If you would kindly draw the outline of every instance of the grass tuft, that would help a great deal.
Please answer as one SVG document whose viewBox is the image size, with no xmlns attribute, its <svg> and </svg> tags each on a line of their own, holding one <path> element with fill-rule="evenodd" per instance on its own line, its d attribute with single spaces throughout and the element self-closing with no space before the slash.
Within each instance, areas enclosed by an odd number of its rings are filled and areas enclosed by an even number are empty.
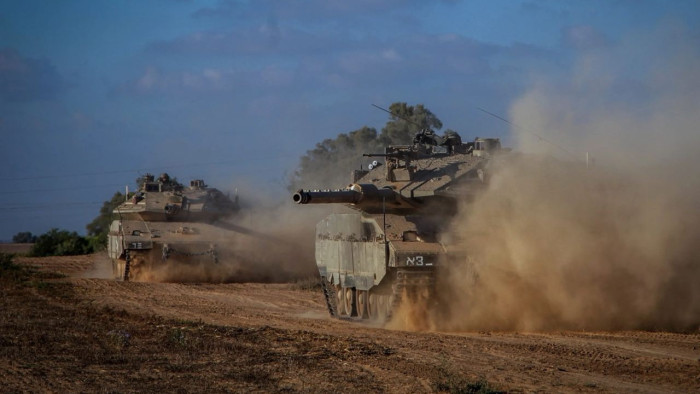
<svg viewBox="0 0 700 394">
<path fill-rule="evenodd" d="M 313 291 L 319 291 L 322 289 L 321 285 L 320 278 L 315 276 L 311 276 L 305 278 L 296 280 L 292 285 L 292 288 L 296 290 Z"/>
<path fill-rule="evenodd" d="M 27 281 L 30 277 L 31 271 L 25 267 L 24 267 L 13 262 L 14 254 L 0 253 L 0 281 L 19 283 Z"/>
<path fill-rule="evenodd" d="M 439 378 L 435 385 L 435 390 L 439 392 L 446 392 L 454 394 L 502 394 L 506 392 L 499 390 L 491 385 L 489 382 L 482 378 L 475 381 L 470 381 L 460 374 L 455 372 L 453 368 L 449 366 L 445 360 L 443 360 L 438 368 Z"/>
</svg>

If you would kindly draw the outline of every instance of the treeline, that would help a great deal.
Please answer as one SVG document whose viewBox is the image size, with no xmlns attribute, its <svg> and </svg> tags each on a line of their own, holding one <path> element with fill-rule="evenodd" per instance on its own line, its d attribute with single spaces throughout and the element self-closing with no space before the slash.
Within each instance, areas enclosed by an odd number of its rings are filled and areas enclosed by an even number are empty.
<svg viewBox="0 0 700 394">
<path fill-rule="evenodd" d="M 416 133 L 424 129 L 440 130 L 443 126 L 441 121 L 428 109 L 421 104 L 413 106 L 403 102 L 395 102 L 388 108 L 390 119 L 379 132 L 374 127 L 364 126 L 359 129 L 345 133 L 340 133 L 335 139 L 326 139 L 316 144 L 315 148 L 306 152 L 300 159 L 299 166 L 289 180 L 289 190 L 293 191 L 299 188 L 323 189 L 344 187 L 349 183 L 351 170 L 360 169 L 360 164 L 365 166 L 372 160 L 362 157 L 362 153 L 384 153 L 384 146 L 411 144 Z"/>
<path fill-rule="evenodd" d="M 16 234 L 13 238 L 13 242 L 18 243 L 34 243 L 28 255 L 34 257 L 74 255 L 88 254 L 103 249 L 103 245 L 98 242 L 97 237 L 91 236 L 84 237 L 75 232 L 54 228 L 45 233 L 38 236 L 36 236 L 29 232 L 23 232 Z"/>
<path fill-rule="evenodd" d="M 323 189 L 344 187 L 349 183 L 351 171 L 367 165 L 372 160 L 362 157 L 362 153 L 383 153 L 386 145 L 404 145 L 411 144 L 416 133 L 424 129 L 439 130 L 444 126 L 435 114 L 421 104 L 413 106 L 403 102 L 396 102 L 389 106 L 389 119 L 381 130 L 366 126 L 356 130 L 338 134 L 334 139 L 329 138 L 317 143 L 313 149 L 309 150 L 300 159 L 299 165 L 288 181 L 288 190 L 293 191 L 299 188 Z M 110 200 L 104 202 L 97 217 L 86 226 L 88 236 L 84 237 L 76 233 L 54 228 L 44 234 L 36 236 L 28 232 L 20 232 L 13 237 L 14 243 L 34 243 L 30 255 L 35 256 L 70 255 L 86 254 L 103 250 L 106 246 L 113 210 L 125 200 L 126 196 L 117 191 Z M 143 179 L 139 177 L 136 182 L 140 185 Z"/>
<path fill-rule="evenodd" d="M 117 191 L 109 201 L 104 202 L 97 217 L 86 226 L 88 232 L 88 236 L 81 236 L 76 232 L 54 228 L 43 234 L 37 236 L 29 232 L 20 232 L 14 235 L 12 241 L 15 243 L 34 243 L 28 255 L 34 257 L 77 255 L 94 253 L 105 249 L 107 242 L 107 236 L 112 218 L 112 211 L 121 203 L 125 200 L 125 195 Z"/>
</svg>

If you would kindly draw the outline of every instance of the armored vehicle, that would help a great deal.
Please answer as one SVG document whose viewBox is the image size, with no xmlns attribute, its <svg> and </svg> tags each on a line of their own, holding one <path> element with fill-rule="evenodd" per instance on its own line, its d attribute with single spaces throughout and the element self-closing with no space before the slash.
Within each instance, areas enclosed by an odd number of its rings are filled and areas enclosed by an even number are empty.
<svg viewBox="0 0 700 394">
<path fill-rule="evenodd" d="M 330 315 L 341 318 L 354 316 L 365 319 L 389 320 L 404 298 L 428 292 L 428 299 L 434 300 L 434 289 L 437 270 L 460 252 L 451 246 L 445 232 L 456 212 L 459 203 L 473 198 L 484 186 L 490 161 L 501 149 L 500 139 L 491 138 L 476 138 L 473 142 L 463 143 L 460 136 L 453 131 L 440 136 L 429 130 L 417 134 L 412 145 L 386 147 L 383 154 L 365 154 L 364 156 L 382 158 L 384 162 L 374 160 L 366 170 L 353 171 L 351 185 L 339 190 L 299 190 L 292 196 L 296 204 L 344 204 L 353 209 L 346 213 L 334 213 L 317 223 L 315 256 Z"/>
<path fill-rule="evenodd" d="M 215 264 L 218 260 L 217 240 L 223 240 L 227 231 L 215 225 L 216 221 L 235 214 L 239 209 L 237 198 L 232 199 L 217 189 L 208 187 L 203 180 L 192 180 L 189 187 L 185 187 L 165 174 L 156 179 L 152 174 L 146 174 L 141 180 L 140 189 L 131 196 L 127 193 L 128 199 L 113 210 L 114 217 L 108 236 L 108 255 L 112 259 L 114 277 L 125 280 L 149 280 L 151 272 L 160 265 L 170 262 L 189 264 Z"/>
</svg>

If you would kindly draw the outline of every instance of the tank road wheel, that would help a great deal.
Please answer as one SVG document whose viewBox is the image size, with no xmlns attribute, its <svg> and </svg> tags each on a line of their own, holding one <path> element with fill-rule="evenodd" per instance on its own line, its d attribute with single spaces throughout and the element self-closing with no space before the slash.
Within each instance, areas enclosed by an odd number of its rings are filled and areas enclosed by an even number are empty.
<svg viewBox="0 0 700 394">
<path fill-rule="evenodd" d="M 356 294 L 357 314 L 360 318 L 364 319 L 368 319 L 368 291 L 364 290 L 356 290 Z"/>
<path fill-rule="evenodd" d="M 379 319 L 379 302 L 380 296 L 370 291 L 367 298 L 367 314 L 369 319 L 374 320 Z"/>
<path fill-rule="evenodd" d="M 354 297 L 354 292 L 352 288 L 346 288 L 344 289 L 343 289 L 345 293 L 344 301 L 345 303 L 344 307 L 345 311 L 348 316 L 352 316 L 353 315 Z"/>
<path fill-rule="evenodd" d="M 337 312 L 339 317 L 344 315 L 346 314 L 345 303 L 344 289 L 343 289 L 339 286 L 335 286 L 336 292 L 336 296 Z"/>
</svg>

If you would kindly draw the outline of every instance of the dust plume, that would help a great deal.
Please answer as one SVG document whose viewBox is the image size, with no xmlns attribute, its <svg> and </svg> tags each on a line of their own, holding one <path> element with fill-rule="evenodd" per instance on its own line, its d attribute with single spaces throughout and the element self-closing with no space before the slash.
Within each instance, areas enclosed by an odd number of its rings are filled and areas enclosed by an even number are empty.
<svg viewBox="0 0 700 394">
<path fill-rule="evenodd" d="M 569 74 L 538 79 L 534 88 L 514 103 L 510 114 L 515 152 L 495 160 L 488 189 L 472 204 L 463 206 L 451 229 L 473 260 L 445 276 L 448 316 L 440 325 L 445 329 L 462 330 L 650 329 L 655 330 L 700 330 L 700 175 L 700 57 L 696 38 L 686 36 L 681 27 L 662 27 L 641 38 L 630 38 L 616 47 L 583 54 Z M 586 166 L 586 151 L 594 161 Z"/>
<path fill-rule="evenodd" d="M 93 255 L 93 261 L 91 267 L 87 270 L 81 273 L 80 277 L 87 278 L 113 279 L 114 275 L 112 266 L 112 262 L 104 251 L 101 253 L 97 253 Z"/>
<path fill-rule="evenodd" d="M 214 263 L 206 256 L 199 262 L 173 255 L 164 263 L 159 263 L 147 272 L 141 273 L 142 280 L 164 282 L 207 282 L 212 283 L 235 282 L 254 282 L 277 283 L 307 279 L 318 275 L 314 257 L 315 224 L 319 219 L 316 209 L 300 209 L 291 202 L 291 198 L 282 201 L 282 196 L 274 197 L 251 186 L 242 187 L 239 182 L 240 190 L 246 190 L 240 197 L 242 207 L 239 213 L 233 217 L 216 223 L 204 230 L 204 226 L 199 226 L 203 231 L 200 238 L 209 239 L 215 244 L 218 262 Z"/>
<path fill-rule="evenodd" d="M 433 331 L 437 329 L 436 322 L 437 321 L 434 317 L 434 300 L 427 288 L 421 291 L 415 292 L 409 292 L 404 290 L 401 295 L 402 300 L 398 307 L 393 313 L 390 320 L 385 323 L 384 328 L 396 330 L 415 331 Z"/>
</svg>

